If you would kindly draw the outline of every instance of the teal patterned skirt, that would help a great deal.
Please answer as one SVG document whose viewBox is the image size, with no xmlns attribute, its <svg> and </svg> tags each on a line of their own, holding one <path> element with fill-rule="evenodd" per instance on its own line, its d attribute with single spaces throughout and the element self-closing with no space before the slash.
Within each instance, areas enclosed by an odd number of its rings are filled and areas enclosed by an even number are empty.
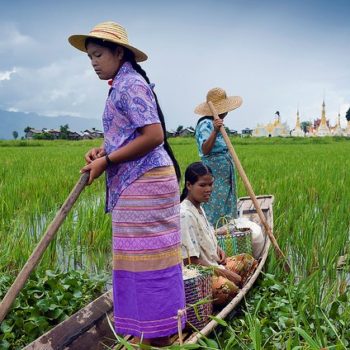
<svg viewBox="0 0 350 350">
<path fill-rule="evenodd" d="M 211 168 L 214 176 L 214 184 L 212 193 L 209 201 L 203 204 L 204 209 L 210 223 L 215 227 L 219 219 L 224 216 L 232 218 L 237 218 L 237 198 L 236 179 L 234 163 L 232 159 L 228 153 L 217 153 L 203 157 L 202 158 L 202 162 Z"/>
</svg>

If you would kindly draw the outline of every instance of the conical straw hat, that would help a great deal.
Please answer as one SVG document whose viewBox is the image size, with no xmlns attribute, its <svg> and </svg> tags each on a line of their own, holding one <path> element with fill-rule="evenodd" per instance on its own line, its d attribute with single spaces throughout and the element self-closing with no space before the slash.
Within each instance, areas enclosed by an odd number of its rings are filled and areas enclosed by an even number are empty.
<svg viewBox="0 0 350 350">
<path fill-rule="evenodd" d="M 241 106 L 242 102 L 242 98 L 239 96 L 233 96 L 227 97 L 225 90 L 221 88 L 212 88 L 207 94 L 207 99 L 206 97 L 207 102 L 202 103 L 195 108 L 194 112 L 199 115 L 204 116 L 213 116 L 213 113 L 212 113 L 208 103 L 210 101 L 212 102 L 218 114 L 226 113 L 235 109 Z"/>
<path fill-rule="evenodd" d="M 107 21 L 108 22 L 103 22 L 97 25 L 91 30 L 89 34 L 85 35 L 73 35 L 68 38 L 68 40 L 72 46 L 84 52 L 86 52 L 85 42 L 87 38 L 96 38 L 111 42 L 125 47 L 134 53 L 136 62 L 139 62 L 147 60 L 147 55 L 141 51 L 130 45 L 128 39 L 126 31 L 122 26 L 115 22 Z"/>
</svg>

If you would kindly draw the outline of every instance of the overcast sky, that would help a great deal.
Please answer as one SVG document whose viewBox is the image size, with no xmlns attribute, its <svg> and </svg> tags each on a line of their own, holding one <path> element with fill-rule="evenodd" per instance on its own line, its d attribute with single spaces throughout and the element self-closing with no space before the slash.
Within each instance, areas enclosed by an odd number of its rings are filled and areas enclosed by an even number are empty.
<svg viewBox="0 0 350 350">
<path fill-rule="evenodd" d="M 217 86 L 224 88 L 228 95 L 240 95 L 243 99 L 243 105 L 228 115 L 225 122 L 228 127 L 238 130 L 273 121 L 275 112 L 279 110 L 283 121 L 287 122 L 292 129 L 295 125 L 296 111 L 299 106 L 301 120 L 312 120 L 320 116 L 322 100 L 325 96 L 327 115 L 333 125 L 340 111 L 342 125 L 346 126 L 345 113 L 350 106 L 350 1 L 344 0 L 322 1 L 306 0 L 282 1 L 216 0 L 136 1 L 103 0 L 99 1 L 81 0 L 40 1 L 2 0 L 0 15 L 0 109 L 36 113 L 50 116 L 67 115 L 100 119 L 108 89 L 106 82 L 99 80 L 92 69 L 87 56 L 69 45 L 67 39 L 70 34 L 87 34 L 94 25 L 102 21 L 113 20 L 127 28 L 130 43 L 148 54 L 149 60 L 142 64 L 153 83 L 166 118 L 167 129 L 174 129 L 179 125 L 194 126 L 197 119 L 193 112 L 196 105 L 205 101 L 207 90 Z"/>
</svg>

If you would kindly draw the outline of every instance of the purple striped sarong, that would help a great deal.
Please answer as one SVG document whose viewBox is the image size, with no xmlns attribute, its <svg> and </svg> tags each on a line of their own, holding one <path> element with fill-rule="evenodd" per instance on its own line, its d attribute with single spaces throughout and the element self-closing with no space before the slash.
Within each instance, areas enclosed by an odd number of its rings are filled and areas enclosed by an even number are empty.
<svg viewBox="0 0 350 350">
<path fill-rule="evenodd" d="M 185 299 L 181 263 L 179 209 L 179 190 L 173 166 L 155 168 L 149 171 L 124 190 L 112 212 L 113 238 L 113 277 L 114 319 L 116 332 L 121 334 L 149 338 L 161 337 L 177 333 L 177 311 L 185 307 Z M 184 327 L 184 318 L 181 323 Z"/>
</svg>

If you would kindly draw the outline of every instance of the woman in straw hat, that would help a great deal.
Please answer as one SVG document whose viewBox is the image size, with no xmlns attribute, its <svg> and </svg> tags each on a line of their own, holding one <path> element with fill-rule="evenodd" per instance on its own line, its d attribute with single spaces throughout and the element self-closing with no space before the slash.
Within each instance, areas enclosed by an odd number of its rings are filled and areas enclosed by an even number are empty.
<svg viewBox="0 0 350 350">
<path fill-rule="evenodd" d="M 114 319 L 116 332 L 135 336 L 137 341 L 143 340 L 143 344 L 151 344 L 154 339 L 164 339 L 177 332 L 177 311 L 184 308 L 184 291 L 181 267 L 178 179 L 180 175 L 179 167 L 167 142 L 164 118 L 147 75 L 137 62 L 145 61 L 148 56 L 129 43 L 125 29 L 115 22 L 104 22 L 95 26 L 88 35 L 72 35 L 68 41 L 76 48 L 87 53 L 93 67 L 99 78 L 103 80 L 112 80 L 102 117 L 104 130 L 104 143 L 102 147 L 91 149 L 85 156 L 87 165 L 82 168 L 82 172 L 90 171 L 89 184 L 104 172 L 106 173 L 106 211 L 111 212 L 113 235 L 113 277 Z"/>
<path fill-rule="evenodd" d="M 195 133 L 199 154 L 204 164 L 211 168 L 215 179 L 215 185 L 210 200 L 203 205 L 208 218 L 211 224 L 215 226 L 220 218 L 224 216 L 228 216 L 233 218 L 237 218 L 237 197 L 235 167 L 225 142 L 219 130 L 223 124 L 223 120 L 227 113 L 239 107 L 242 103 L 242 99 L 238 96 L 234 96 L 228 97 L 223 89 L 219 88 L 213 88 L 207 94 L 207 101 L 198 105 L 195 109 L 195 113 L 202 116 L 198 121 Z M 220 118 L 215 121 L 208 103 L 211 100 Z"/>
</svg>

